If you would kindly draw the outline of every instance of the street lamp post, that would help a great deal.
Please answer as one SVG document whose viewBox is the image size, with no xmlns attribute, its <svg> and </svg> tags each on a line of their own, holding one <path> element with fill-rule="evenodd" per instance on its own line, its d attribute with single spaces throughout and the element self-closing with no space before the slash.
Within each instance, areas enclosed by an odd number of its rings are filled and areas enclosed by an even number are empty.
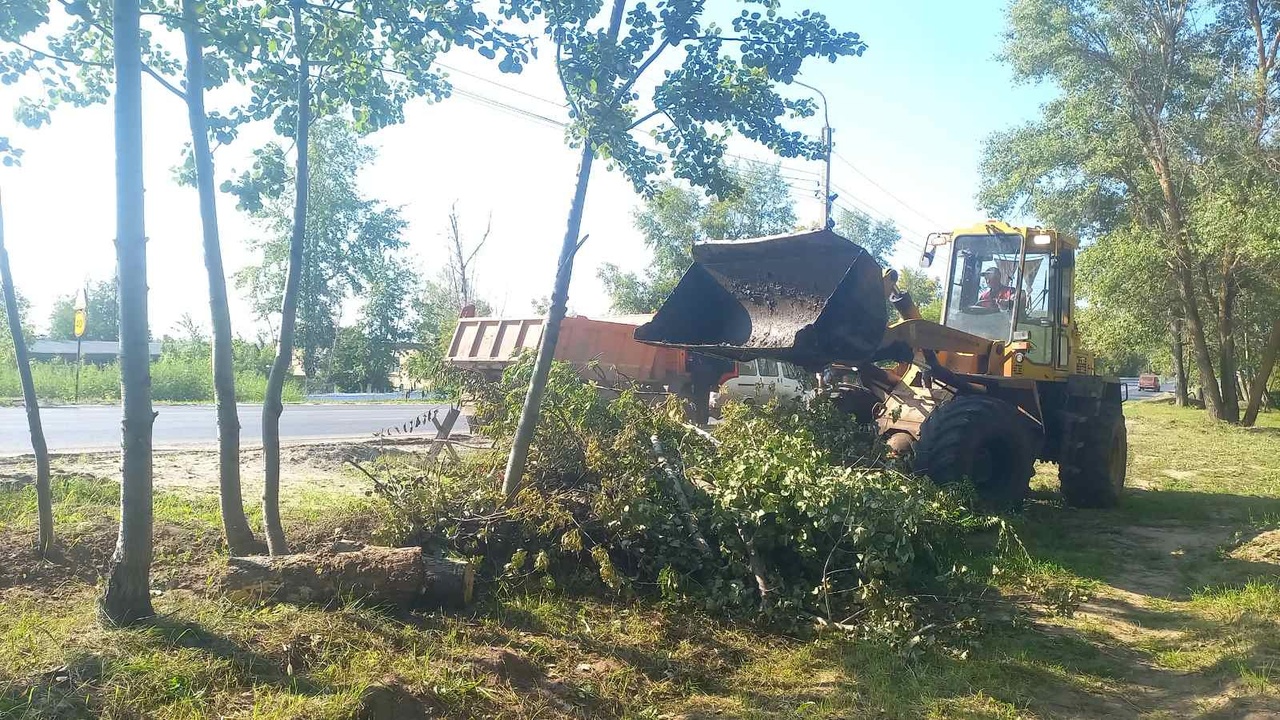
<svg viewBox="0 0 1280 720">
<path fill-rule="evenodd" d="M 825 154 L 825 170 L 823 190 L 823 228 L 829 230 L 834 227 L 833 206 L 836 196 L 832 194 L 831 180 L 833 153 L 833 130 L 830 123 L 829 112 L 829 104 L 825 95 L 820 89 L 796 80 L 792 83 L 817 93 L 822 102 L 824 123 L 823 134 L 823 139 Z"/>
</svg>

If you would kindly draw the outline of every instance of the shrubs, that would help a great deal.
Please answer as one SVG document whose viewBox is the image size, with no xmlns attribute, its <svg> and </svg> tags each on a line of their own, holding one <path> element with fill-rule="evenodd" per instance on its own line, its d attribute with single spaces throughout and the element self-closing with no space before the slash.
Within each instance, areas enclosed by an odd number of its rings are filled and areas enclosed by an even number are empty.
<svg viewBox="0 0 1280 720">
<path fill-rule="evenodd" d="M 210 402 L 214 397 L 209 359 L 175 355 L 165 355 L 151 365 L 152 397 L 156 402 Z M 70 402 L 75 398 L 76 364 L 56 361 L 32 363 L 31 368 L 38 396 L 43 400 Z M 120 398 L 120 380 L 118 364 L 97 365 L 86 363 L 80 370 L 79 398 L 82 402 L 115 401 Z M 265 392 L 266 378 L 252 370 L 237 371 L 237 400 L 245 402 L 261 402 Z M 15 366 L 0 366 L 0 397 L 21 397 L 20 380 Z M 300 386 L 292 381 L 285 385 L 284 401 L 293 403 L 303 398 Z"/>
<path fill-rule="evenodd" d="M 912 631 L 916 624 L 910 595 L 956 582 L 966 533 L 993 526 L 993 521 L 973 515 L 953 495 L 876 462 L 875 441 L 832 408 L 730 407 L 711 438 L 684 423 L 684 410 L 675 399 L 653 408 L 629 393 L 609 402 L 565 366 L 555 365 L 530 456 L 527 483 L 514 501 L 504 506 L 497 494 L 503 462 L 502 446 L 514 430 L 531 367 L 527 361 L 510 369 L 502 382 L 480 390 L 476 416 L 484 434 L 500 441 L 495 452 L 472 455 L 462 463 L 413 468 L 401 464 L 382 467 L 375 491 L 386 500 L 398 540 L 416 542 L 473 558 L 489 580 L 508 588 L 531 584 L 601 591 L 624 596 L 647 595 L 727 614 L 796 619 L 815 615 L 835 623 L 858 617 L 860 627 Z"/>
</svg>

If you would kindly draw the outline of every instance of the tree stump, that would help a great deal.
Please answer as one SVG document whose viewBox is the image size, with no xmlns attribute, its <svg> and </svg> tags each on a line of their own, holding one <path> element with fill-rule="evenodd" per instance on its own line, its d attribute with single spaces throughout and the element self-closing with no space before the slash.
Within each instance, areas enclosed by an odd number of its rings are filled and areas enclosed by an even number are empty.
<svg viewBox="0 0 1280 720">
<path fill-rule="evenodd" d="M 425 555 L 418 547 L 394 548 L 339 541 L 328 549 L 317 553 L 229 558 L 227 570 L 221 581 L 222 590 L 234 600 L 284 602 L 299 604 L 325 604 L 352 599 L 374 604 L 408 608 L 420 606 L 461 607 L 471 602 L 475 572 L 468 563 Z"/>
</svg>

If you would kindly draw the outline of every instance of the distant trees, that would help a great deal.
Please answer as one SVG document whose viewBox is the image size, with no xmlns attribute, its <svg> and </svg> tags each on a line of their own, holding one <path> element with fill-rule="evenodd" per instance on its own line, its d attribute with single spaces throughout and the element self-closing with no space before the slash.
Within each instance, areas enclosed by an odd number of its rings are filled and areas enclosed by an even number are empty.
<svg viewBox="0 0 1280 720">
<path fill-rule="evenodd" d="M 1097 312 L 1085 313 L 1085 332 L 1096 340 L 1125 337 L 1150 348 L 1163 344 L 1179 377 L 1186 351 L 1211 416 L 1233 423 L 1241 419 L 1241 388 L 1268 382 L 1264 351 L 1271 325 L 1256 308 L 1273 307 L 1280 250 L 1280 168 L 1274 99 L 1280 90 L 1280 5 L 1258 0 L 1196 0 L 1109 2 L 1102 0 L 1018 0 L 1010 6 L 1005 59 L 1020 79 L 1051 82 L 1060 92 L 1035 121 L 990 138 L 984 156 L 982 202 L 996 213 L 1027 211 L 1096 243 L 1081 256 L 1081 294 Z"/>
<path fill-rule="evenodd" d="M 331 351 L 337 339 L 344 302 L 365 294 L 375 280 L 387 274 L 391 257 L 405 246 L 402 236 L 405 225 L 398 209 L 366 197 L 359 189 L 358 173 L 377 157 L 374 150 L 361 142 L 352 124 L 338 116 L 317 121 L 311 132 L 309 157 L 311 180 L 308 193 L 307 230 L 304 235 L 298 287 L 297 324 L 294 345 L 300 353 L 303 370 L 309 378 L 323 378 L 331 368 Z M 279 195 L 260 197 L 261 205 L 250 205 L 267 236 L 250 244 L 262 253 L 260 262 L 237 273 L 236 284 L 247 293 L 256 316 L 278 328 L 291 251 L 294 202 L 293 192 L 285 189 Z M 283 166 L 283 147 L 272 145 L 258 155 Z M 282 178 L 286 187 L 293 181 L 293 173 L 286 170 Z"/>
<path fill-rule="evenodd" d="M 835 220 L 835 232 L 863 247 L 882 267 L 890 267 L 892 263 L 891 256 L 896 246 L 901 239 L 901 234 L 892 220 L 875 220 L 865 213 L 841 208 L 837 213 Z"/>
<path fill-rule="evenodd" d="M 83 340 L 119 341 L 119 316 L 118 285 L 115 278 L 87 284 L 85 289 L 88 320 Z M 48 337 L 52 339 L 70 340 L 74 339 L 74 321 L 76 293 L 59 296 L 53 304 L 48 321 Z"/>
<path fill-rule="evenodd" d="M 417 276 L 410 266 L 393 255 L 387 255 L 380 261 L 366 287 L 363 304 L 356 326 L 339 328 L 333 351 L 330 378 L 338 390 L 382 392 L 392 390 L 390 376 L 399 369 L 401 355 L 408 350 L 416 334 L 416 318 L 411 309 L 413 299 L 419 294 Z"/>
<path fill-rule="evenodd" d="M 691 245 L 699 241 L 750 238 L 790 232 L 796 228 L 796 217 L 789 187 L 776 164 L 742 164 L 732 168 L 738 185 L 724 198 L 707 198 L 705 193 L 675 182 L 662 182 L 634 214 L 634 221 L 652 255 L 652 261 L 643 273 L 625 272 L 612 262 L 602 265 L 597 274 L 610 297 L 613 310 L 622 313 L 653 313 L 671 291 L 692 262 Z"/>
</svg>

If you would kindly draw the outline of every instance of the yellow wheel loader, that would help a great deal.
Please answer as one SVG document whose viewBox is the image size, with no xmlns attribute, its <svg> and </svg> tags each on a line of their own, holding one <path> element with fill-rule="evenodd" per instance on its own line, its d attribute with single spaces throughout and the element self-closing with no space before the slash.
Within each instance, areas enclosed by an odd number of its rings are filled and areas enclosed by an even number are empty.
<svg viewBox="0 0 1280 720">
<path fill-rule="evenodd" d="M 1124 485 L 1127 452 L 1120 382 L 1096 374 L 1093 357 L 1079 346 L 1073 288 L 1076 240 L 1050 229 L 1018 227 L 992 220 L 981 225 L 928 236 L 921 263 L 927 267 L 945 250 L 944 294 L 941 323 L 922 320 L 912 297 L 897 288 L 897 272 L 882 269 L 864 249 L 828 230 L 750 240 L 697 243 L 693 249 L 694 263 L 650 322 L 636 329 L 635 338 L 644 343 L 678 347 L 730 361 L 772 357 L 822 374 L 818 391 L 834 400 L 858 423 L 874 424 L 889 448 L 940 485 L 970 481 L 985 504 L 1001 511 L 1020 507 L 1037 459 L 1058 462 L 1063 498 L 1077 507 L 1108 507 L 1117 503 Z M 887 325 L 890 306 L 900 319 Z"/>
</svg>

